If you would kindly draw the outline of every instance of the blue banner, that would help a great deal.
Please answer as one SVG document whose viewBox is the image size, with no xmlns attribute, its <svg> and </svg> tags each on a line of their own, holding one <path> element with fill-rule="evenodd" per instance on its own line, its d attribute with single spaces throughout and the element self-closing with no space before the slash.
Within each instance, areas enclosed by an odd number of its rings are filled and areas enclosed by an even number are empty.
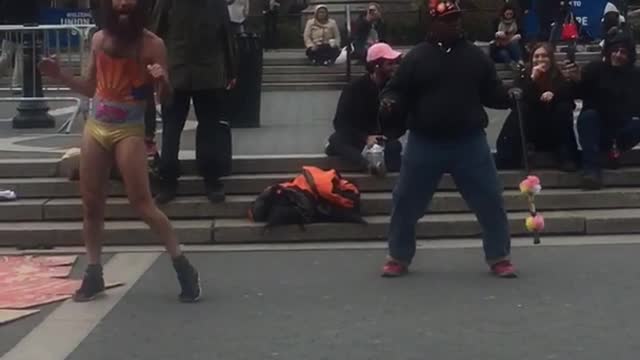
<svg viewBox="0 0 640 360">
<path fill-rule="evenodd" d="M 604 14 L 604 9 L 609 0 L 574 0 L 569 2 L 571 3 L 574 16 L 583 29 L 582 32 L 595 39 L 599 38 L 601 35 L 601 20 Z M 534 10 L 531 10 L 525 18 L 525 29 L 527 34 L 532 36 L 538 33 L 538 20 Z M 540 1 L 550 1 L 548 0 L 533 0 L 533 4 L 532 8 L 536 8 L 536 3 Z"/>
<path fill-rule="evenodd" d="M 39 23 L 45 25 L 88 25 L 95 24 L 89 9 L 70 9 L 44 8 L 40 12 L 40 19 Z M 48 31 L 49 41 L 49 46 L 55 47 L 58 42 L 61 47 L 65 47 L 70 46 L 75 47 L 79 46 L 80 34 L 73 32 L 70 34 L 65 31 Z M 57 34 L 59 38 L 56 37 Z"/>
</svg>

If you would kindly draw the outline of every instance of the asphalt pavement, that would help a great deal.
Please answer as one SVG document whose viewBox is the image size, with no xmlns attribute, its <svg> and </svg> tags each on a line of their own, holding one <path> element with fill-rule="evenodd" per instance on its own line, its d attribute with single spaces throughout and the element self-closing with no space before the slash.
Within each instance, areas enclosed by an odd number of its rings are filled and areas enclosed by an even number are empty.
<svg viewBox="0 0 640 360">
<path fill-rule="evenodd" d="M 345 359 L 359 360 L 372 359 L 512 360 L 569 359 L 576 360 L 635 359 L 640 351 L 638 335 L 640 292 L 637 283 L 640 276 L 637 260 L 640 245 L 602 245 L 588 246 L 515 248 L 514 257 L 522 276 L 515 280 L 496 279 L 489 275 L 483 263 L 480 249 L 454 249 L 420 250 L 408 278 L 380 279 L 379 272 L 385 253 L 381 250 L 350 250 L 194 253 L 191 258 L 201 271 L 205 297 L 200 304 L 181 304 L 176 301 L 177 284 L 169 260 L 164 256 L 159 257 L 107 315 L 101 320 L 67 358 L 71 360 L 102 359 L 210 359 L 243 360 L 286 359 L 296 360 Z M 60 333 L 44 342 L 65 341 L 65 333 Z M 82 319 L 87 308 L 77 305 L 77 318 Z"/>
</svg>

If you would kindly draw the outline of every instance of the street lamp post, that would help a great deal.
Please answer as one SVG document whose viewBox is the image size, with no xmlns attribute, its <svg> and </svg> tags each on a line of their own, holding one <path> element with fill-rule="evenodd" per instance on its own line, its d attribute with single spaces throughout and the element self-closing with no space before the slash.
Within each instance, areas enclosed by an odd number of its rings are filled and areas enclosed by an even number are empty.
<svg viewBox="0 0 640 360">
<path fill-rule="evenodd" d="M 13 128 L 18 129 L 47 128 L 55 127 L 55 118 L 48 114 L 49 108 L 47 102 L 43 100 L 34 100 L 43 97 L 42 77 L 37 67 L 38 58 L 41 56 L 43 43 L 43 36 L 35 30 L 31 32 L 26 32 L 22 34 L 23 56 L 23 100 L 20 101 L 17 107 L 18 114 L 13 118 L 12 122 Z"/>
<path fill-rule="evenodd" d="M 18 1 L 11 1 L 12 6 L 5 10 L 11 10 L 11 24 L 25 24 L 21 38 L 22 42 L 23 60 L 23 98 L 28 99 L 20 101 L 17 107 L 18 114 L 14 117 L 12 122 L 13 128 L 23 129 L 38 128 L 50 128 L 55 126 L 55 119 L 48 114 L 49 107 L 45 101 L 37 99 L 43 97 L 42 79 L 40 73 L 37 68 L 37 63 L 42 53 L 43 40 L 44 34 L 37 28 L 40 16 L 40 7 L 43 0 L 22 0 Z M 27 30 L 29 26 L 35 27 L 32 32 Z"/>
</svg>

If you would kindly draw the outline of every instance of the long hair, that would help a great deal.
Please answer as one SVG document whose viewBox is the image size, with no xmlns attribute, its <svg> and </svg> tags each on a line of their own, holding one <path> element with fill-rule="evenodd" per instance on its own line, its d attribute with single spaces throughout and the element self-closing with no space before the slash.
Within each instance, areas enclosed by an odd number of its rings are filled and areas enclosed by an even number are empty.
<svg viewBox="0 0 640 360">
<path fill-rule="evenodd" d="M 533 67 L 533 59 L 534 55 L 537 50 L 542 48 L 547 52 L 550 62 L 550 67 L 546 77 L 539 80 L 541 87 L 547 90 L 550 90 L 554 81 L 559 78 L 563 76 L 558 66 L 556 61 L 555 50 L 551 44 L 547 42 L 541 42 L 536 44 L 531 48 L 529 60 L 527 66 L 527 76 L 531 75 Z"/>
<path fill-rule="evenodd" d="M 137 0 L 134 8 L 128 15 L 128 23 L 123 23 L 119 21 L 120 13 L 113 8 L 112 0 L 102 0 L 100 10 L 102 21 L 102 25 L 107 33 L 115 38 L 119 42 L 123 44 L 131 44 L 140 40 L 143 35 L 146 22 L 146 0 Z"/>
</svg>

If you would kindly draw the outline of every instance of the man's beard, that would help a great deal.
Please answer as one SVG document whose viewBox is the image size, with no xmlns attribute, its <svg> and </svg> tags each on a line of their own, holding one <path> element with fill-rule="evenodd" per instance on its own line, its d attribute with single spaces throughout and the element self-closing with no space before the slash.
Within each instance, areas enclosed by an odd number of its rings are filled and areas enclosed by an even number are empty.
<svg viewBox="0 0 640 360">
<path fill-rule="evenodd" d="M 119 13 L 114 11 L 106 23 L 105 27 L 108 33 L 115 38 L 116 42 L 123 44 L 130 44 L 139 40 L 142 35 L 144 28 L 142 19 L 138 19 L 135 12 L 125 13 Z"/>
</svg>

